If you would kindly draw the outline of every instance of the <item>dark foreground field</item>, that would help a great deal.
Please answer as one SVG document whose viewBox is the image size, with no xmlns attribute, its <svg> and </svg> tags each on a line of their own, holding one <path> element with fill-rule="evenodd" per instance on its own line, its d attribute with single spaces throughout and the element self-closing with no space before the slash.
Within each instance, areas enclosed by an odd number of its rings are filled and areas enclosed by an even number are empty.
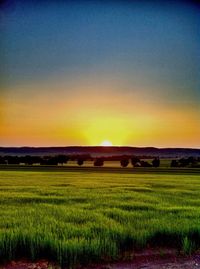
<svg viewBox="0 0 200 269">
<path fill-rule="evenodd" d="M 157 170 L 137 170 L 117 168 L 68 168 L 61 169 L 55 168 L 24 168 L 10 167 L 11 171 L 7 168 L 1 166 L 0 177 L 0 256 L 1 262 L 27 258 L 31 260 L 47 259 L 49 261 L 55 262 L 65 267 L 71 267 L 81 265 L 88 267 L 88 263 L 96 263 L 116 261 L 123 257 L 127 258 L 132 253 L 145 249 L 159 248 L 162 256 L 162 247 L 173 248 L 188 254 L 200 247 L 200 171 L 188 169 L 182 170 L 175 169 L 175 171 L 164 168 Z"/>
<path fill-rule="evenodd" d="M 79 267 L 79 269 L 200 269 L 200 256 L 198 252 L 194 255 L 187 256 L 183 255 L 177 255 L 177 251 L 173 250 L 164 250 L 167 252 L 161 254 L 162 249 L 159 252 L 155 250 L 146 250 L 139 253 L 135 253 L 131 259 L 127 261 L 120 261 L 109 263 L 105 263 L 89 265 L 83 267 Z M 61 267 L 48 261 L 44 260 L 39 260 L 35 262 L 24 260 L 17 261 L 13 261 L 4 265 L 0 265 L 0 269 L 61 269 Z"/>
</svg>

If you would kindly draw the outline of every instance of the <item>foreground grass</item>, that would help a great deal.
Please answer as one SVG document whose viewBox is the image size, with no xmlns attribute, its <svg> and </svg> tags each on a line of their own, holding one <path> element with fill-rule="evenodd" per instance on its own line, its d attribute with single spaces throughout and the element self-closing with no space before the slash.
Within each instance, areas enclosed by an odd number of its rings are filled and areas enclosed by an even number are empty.
<svg viewBox="0 0 200 269">
<path fill-rule="evenodd" d="M 0 171 L 0 261 L 27 257 L 31 259 L 47 258 L 64 266 L 72 267 L 78 264 L 85 264 L 103 259 L 116 259 L 121 252 L 130 249 L 140 249 L 148 245 L 157 246 L 172 246 L 189 253 L 200 246 L 200 174 L 173 174 L 161 173 L 157 174 L 149 173 L 142 174 L 97 172 L 64 172 L 56 170 L 55 172 L 7 171 Z"/>
</svg>

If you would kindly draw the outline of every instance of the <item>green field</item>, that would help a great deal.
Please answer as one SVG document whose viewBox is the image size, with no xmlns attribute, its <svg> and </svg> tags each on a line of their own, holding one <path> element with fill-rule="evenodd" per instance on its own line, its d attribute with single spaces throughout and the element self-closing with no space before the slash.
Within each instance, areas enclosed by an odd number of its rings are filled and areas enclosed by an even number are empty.
<svg viewBox="0 0 200 269">
<path fill-rule="evenodd" d="M 145 248 L 147 246 L 155 246 L 159 247 L 166 246 L 172 247 L 189 252 L 200 247 L 200 174 L 197 169 L 193 174 L 193 170 L 177 170 L 176 173 L 160 169 L 158 174 L 155 170 L 145 172 L 141 171 L 133 174 L 130 170 L 89 168 L 81 169 L 77 168 L 67 172 L 57 169 L 53 171 L 38 171 L 30 168 L 25 171 L 15 169 L 11 171 L 0 171 L 0 261 L 17 259 L 23 257 L 32 259 L 45 258 L 57 262 L 62 265 L 72 267 L 78 264 L 86 264 L 90 262 L 98 262 L 102 259 L 116 260 L 123 251 Z"/>
</svg>

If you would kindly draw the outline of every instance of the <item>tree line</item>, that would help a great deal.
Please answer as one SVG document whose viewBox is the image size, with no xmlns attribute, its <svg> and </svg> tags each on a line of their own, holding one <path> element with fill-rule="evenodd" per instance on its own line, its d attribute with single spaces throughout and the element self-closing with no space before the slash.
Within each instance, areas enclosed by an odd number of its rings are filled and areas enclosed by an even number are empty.
<svg viewBox="0 0 200 269">
<path fill-rule="evenodd" d="M 171 167 L 184 167 L 199 168 L 200 166 L 199 161 L 200 163 L 200 157 L 195 158 L 191 156 L 192 157 L 185 158 L 181 158 L 177 160 L 175 159 L 171 161 Z"/>
<path fill-rule="evenodd" d="M 90 156 L 89 154 L 83 154 L 81 155 L 67 155 L 45 156 L 33 156 L 29 155 L 23 156 L 13 156 L 9 155 L 5 156 L 0 156 L 0 164 L 5 164 L 18 165 L 22 164 L 27 165 L 35 165 L 33 164 L 42 165 L 66 165 L 70 161 L 76 162 L 78 166 L 83 166 L 86 161 L 92 161 L 94 166 L 98 166 L 99 167 L 103 166 L 105 161 L 118 161 L 122 167 L 127 167 L 130 163 L 134 167 L 160 167 L 160 161 L 159 157 L 154 157 L 152 161 L 147 161 L 140 158 L 136 156 L 122 155 L 118 156 L 98 157 L 95 158 Z M 170 165 L 172 167 L 200 167 L 200 157 L 196 158 L 192 157 L 187 158 L 173 159 Z"/>
<path fill-rule="evenodd" d="M 18 165 L 22 164 L 27 165 L 31 165 L 35 164 L 42 165 L 64 165 L 68 163 L 70 161 L 74 161 L 76 162 L 78 166 L 80 166 L 84 165 L 84 162 L 89 161 L 93 161 L 93 165 L 99 167 L 103 166 L 105 161 L 119 161 L 122 167 L 127 167 L 130 162 L 132 166 L 137 167 L 159 167 L 160 165 L 160 159 L 157 157 L 152 160 L 152 162 L 145 161 L 135 156 L 125 156 L 127 155 L 120 156 L 98 157 L 95 158 L 90 156 L 90 155 L 85 154 L 87 155 L 74 155 L 70 156 L 66 155 L 46 156 L 33 156 L 29 155 L 23 156 L 0 156 L 0 164 L 7 164 Z"/>
</svg>

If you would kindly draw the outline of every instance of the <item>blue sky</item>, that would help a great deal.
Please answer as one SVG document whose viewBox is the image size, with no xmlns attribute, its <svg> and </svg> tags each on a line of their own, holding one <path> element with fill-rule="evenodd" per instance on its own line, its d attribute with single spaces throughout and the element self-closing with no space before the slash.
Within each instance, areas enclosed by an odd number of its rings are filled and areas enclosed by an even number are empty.
<svg viewBox="0 0 200 269">
<path fill-rule="evenodd" d="M 90 1 L 86 2 L 74 1 L 64 3 L 64 1 L 55 1 L 50 4 L 45 3 L 36 5 L 16 1 L 12 8 L 6 12 L 3 21 L 3 45 L 7 79 L 9 83 L 22 82 L 26 80 L 35 80 L 58 74 L 62 72 L 66 75 L 91 72 L 120 72 L 131 77 L 135 74 L 140 77 L 145 75 L 150 83 L 165 83 L 172 87 L 177 86 L 187 87 L 191 90 L 197 91 L 199 87 L 200 53 L 200 21 L 199 10 L 193 6 L 185 3 L 169 4 L 153 4 L 150 0 L 149 4 L 134 2 L 102 2 Z"/>
</svg>

